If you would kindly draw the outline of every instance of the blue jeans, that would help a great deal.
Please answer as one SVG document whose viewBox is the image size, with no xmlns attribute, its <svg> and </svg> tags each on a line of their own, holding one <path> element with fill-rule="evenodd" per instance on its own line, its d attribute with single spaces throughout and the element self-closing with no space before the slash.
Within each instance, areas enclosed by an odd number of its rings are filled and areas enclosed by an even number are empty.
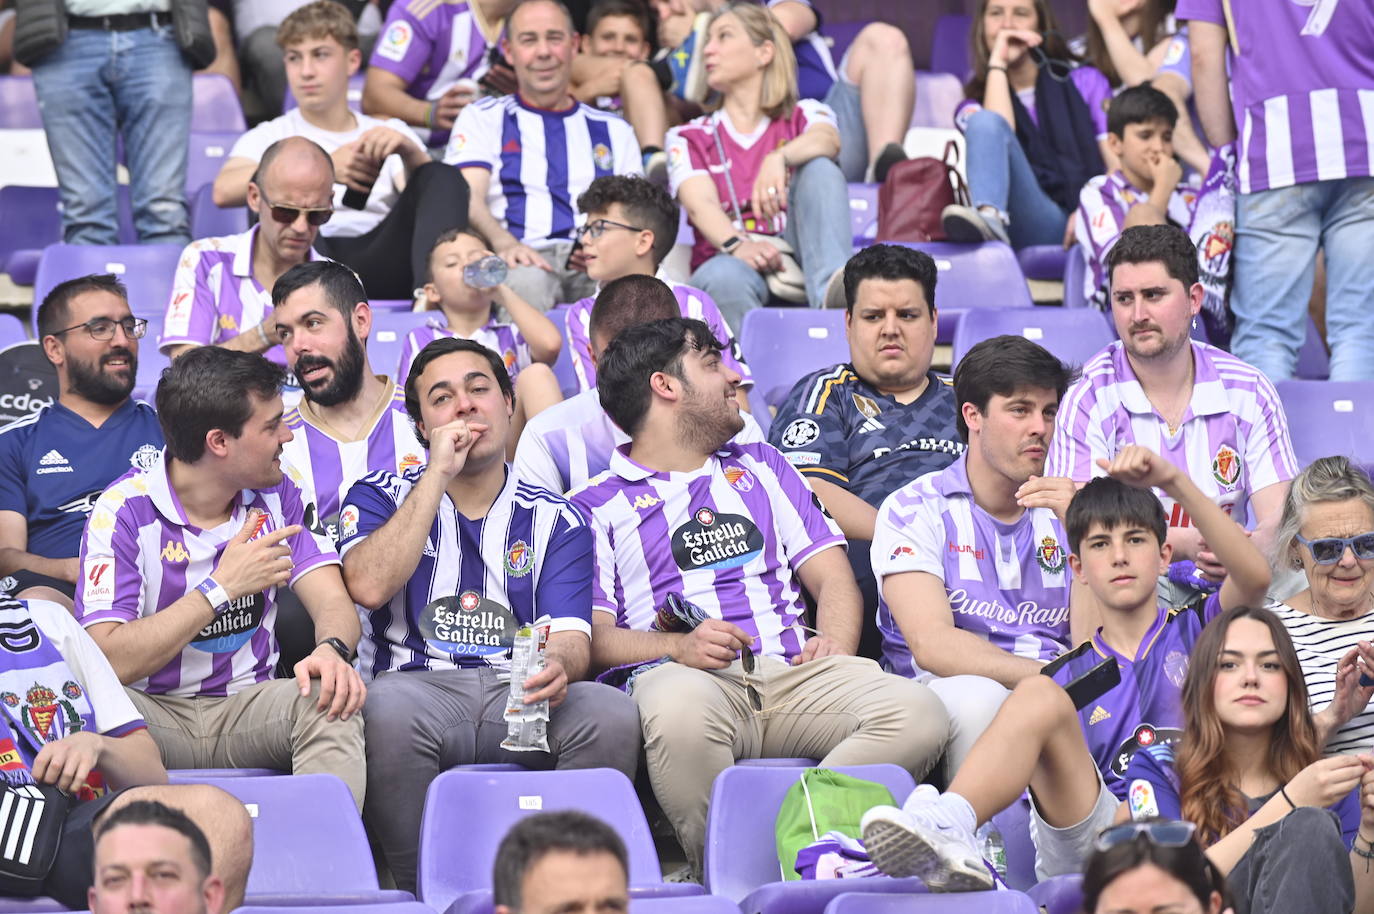
<svg viewBox="0 0 1374 914">
<path fill-rule="evenodd" d="M 791 245 L 804 274 L 808 301 L 811 307 L 822 308 L 827 285 L 832 275 L 844 265 L 852 254 L 847 183 L 838 165 L 830 159 L 817 158 L 805 163 L 796 170 L 788 187 L 788 211 L 783 238 Z M 711 295 L 733 333 L 739 334 L 745 312 L 767 305 L 770 296 L 764 276 L 734 255 L 719 253 L 700 265 L 691 276 L 689 283 Z"/>
<path fill-rule="evenodd" d="M 79 244 L 118 244 L 116 200 L 116 135 L 122 133 L 129 168 L 134 222 L 140 241 L 186 244 L 190 241 L 188 210 L 184 189 L 192 105 L 191 72 L 168 25 L 123 31 L 72 29 L 63 43 L 33 66 L 33 78 L 60 190 L 64 241 Z"/>
<path fill-rule="evenodd" d="M 841 75 L 834 83 L 828 92 L 824 101 L 835 113 L 841 140 L 839 164 L 847 182 L 864 182 L 869 162 L 869 154 L 866 130 L 858 87 L 850 83 Z"/>
<path fill-rule="evenodd" d="M 1374 176 L 1308 183 L 1238 196 L 1231 305 L 1237 320 L 1231 350 L 1276 382 L 1292 377 L 1306 333 L 1308 306 L 1313 286 L 1317 247 L 1324 247 L 1327 279 L 1326 324 L 1331 351 L 1330 376 L 1333 380 L 1374 380 L 1374 321 L 1369 320 L 1374 298 L 1374 259 L 1369 254 L 1374 231 Z"/>
<path fill-rule="evenodd" d="M 1040 187 L 1026 155 L 1012 128 L 999 114 L 981 109 L 970 116 L 965 130 L 966 152 L 966 174 L 973 205 L 994 207 L 1008 216 L 1008 234 L 1015 249 L 1036 245 L 1062 244 L 1068 216 Z"/>
</svg>

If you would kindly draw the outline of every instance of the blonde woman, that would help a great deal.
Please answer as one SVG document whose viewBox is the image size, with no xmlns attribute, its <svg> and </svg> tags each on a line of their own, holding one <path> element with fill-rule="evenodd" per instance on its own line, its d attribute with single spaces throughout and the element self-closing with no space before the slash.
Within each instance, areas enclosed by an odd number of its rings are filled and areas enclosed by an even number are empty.
<svg viewBox="0 0 1374 914">
<path fill-rule="evenodd" d="M 804 277 L 806 299 L 812 307 L 842 306 L 841 268 L 852 253 L 846 182 L 836 161 L 841 141 L 832 110 L 817 101 L 797 99 L 796 61 L 790 42 L 779 21 L 761 5 L 729 2 L 710 21 L 704 55 L 707 83 L 720 97 L 715 111 L 669 131 L 670 189 L 686 208 L 696 234 L 690 283 L 713 297 L 730 326 L 738 333 L 745 312 L 768 303 L 770 275 L 782 272 L 786 260 L 771 239 L 778 239 L 790 247 Z"/>
</svg>

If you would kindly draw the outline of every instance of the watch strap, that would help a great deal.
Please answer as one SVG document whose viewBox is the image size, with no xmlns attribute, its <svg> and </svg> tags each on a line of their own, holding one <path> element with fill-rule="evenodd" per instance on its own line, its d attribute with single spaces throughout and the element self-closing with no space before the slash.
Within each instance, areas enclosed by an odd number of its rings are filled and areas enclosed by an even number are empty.
<svg viewBox="0 0 1374 914">
<path fill-rule="evenodd" d="M 329 637 L 320 641 L 316 646 L 328 646 L 335 650 L 345 662 L 351 664 L 356 657 L 356 652 L 349 649 L 345 643 L 340 639 L 336 637 Z"/>
</svg>

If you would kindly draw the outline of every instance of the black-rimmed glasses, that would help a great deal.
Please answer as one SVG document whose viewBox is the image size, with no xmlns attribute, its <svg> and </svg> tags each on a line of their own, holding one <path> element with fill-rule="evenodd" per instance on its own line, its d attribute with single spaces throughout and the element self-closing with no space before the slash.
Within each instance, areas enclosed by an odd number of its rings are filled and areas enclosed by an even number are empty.
<svg viewBox="0 0 1374 914">
<path fill-rule="evenodd" d="M 599 219 L 583 225 L 576 230 L 576 236 L 579 240 L 588 235 L 593 239 L 598 239 L 610 228 L 617 228 L 630 231 L 643 231 L 643 228 L 629 225 L 605 219 Z"/>
<path fill-rule="evenodd" d="M 140 339 L 145 335 L 148 323 L 147 319 L 137 318 L 131 316 L 117 321 L 109 318 L 95 318 L 82 323 L 56 331 L 50 335 L 57 336 L 79 329 L 84 329 L 95 341 L 107 341 L 113 338 L 116 325 L 122 328 L 126 336 L 131 339 Z"/>
</svg>

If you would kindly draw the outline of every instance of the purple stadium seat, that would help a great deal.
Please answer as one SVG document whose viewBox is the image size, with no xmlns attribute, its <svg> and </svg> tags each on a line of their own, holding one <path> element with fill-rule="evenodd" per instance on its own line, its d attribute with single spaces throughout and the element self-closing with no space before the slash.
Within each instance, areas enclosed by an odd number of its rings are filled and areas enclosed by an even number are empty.
<svg viewBox="0 0 1374 914">
<path fill-rule="evenodd" d="M 992 337 L 1005 334 L 1019 335 L 1039 344 L 1066 363 L 1080 366 L 1115 339 L 1105 322 L 1081 311 L 1049 306 L 1038 306 L 1030 308 L 1000 309 L 976 309 L 964 313 L 954 336 L 952 360 L 955 365 L 974 344 Z"/>
<path fill-rule="evenodd" d="M 719 773 L 713 785 L 708 816 L 703 875 L 709 892 L 743 902 L 746 910 L 760 911 L 753 901 L 744 901 L 766 885 L 774 904 L 793 891 L 814 902 L 821 896 L 828 900 L 846 889 L 840 880 L 789 882 L 781 885 L 781 869 L 776 850 L 774 826 L 776 814 L 788 789 L 801 778 L 803 768 L 734 766 Z M 916 785 L 908 771 L 890 764 L 839 767 L 837 770 L 887 786 L 897 803 L 901 803 Z M 912 888 L 921 891 L 919 880 L 890 880 L 882 878 L 883 883 L 912 883 Z M 865 880 L 865 885 L 878 880 Z"/>
<path fill-rule="evenodd" d="M 740 907 L 728 899 L 710 895 L 669 896 L 663 897 L 642 895 L 637 887 L 631 885 L 629 914 L 740 914 Z M 494 906 L 491 892 L 484 891 L 464 894 L 442 914 L 493 914 Z M 255 909 L 243 914 L 259 914 Z M 340 912 L 340 914 L 352 914 L 352 912 Z"/>
<path fill-rule="evenodd" d="M 226 76 L 216 73 L 198 73 L 193 76 L 193 105 L 191 127 L 192 132 L 226 132 L 243 133 L 247 128 L 241 104 L 232 82 Z"/>
<path fill-rule="evenodd" d="M 287 903 L 268 905 L 257 904 L 252 897 L 246 899 L 245 906 L 237 909 L 245 914 L 346 914 L 408 914 L 435 914 L 430 908 L 414 900 L 383 903 L 340 904 L 336 901 L 332 903 L 305 903 L 298 905 Z"/>
<path fill-rule="evenodd" d="M 147 318 L 162 317 L 168 305 L 177 263 L 183 246 L 174 244 L 122 245 L 108 246 L 51 244 L 44 250 L 38 267 L 34 288 L 34 302 L 40 302 L 54 286 L 63 281 L 93 273 L 113 273 L 128 287 L 131 311 L 136 315 Z"/>
<path fill-rule="evenodd" d="M 926 252 L 935 260 L 938 272 L 936 306 L 940 311 L 982 308 L 1033 307 L 1034 303 L 1015 254 L 1009 246 L 1000 242 L 987 242 L 980 244 L 958 244 L 946 242 L 892 242 Z"/>
<path fill-rule="evenodd" d="M 1035 884 L 1035 848 L 1030 836 L 1030 801 L 1028 795 L 1024 795 L 1014 803 L 992 817 L 992 824 L 1002 834 L 1007 861 L 1006 881 L 1011 888 L 1023 891 Z"/>
<path fill-rule="evenodd" d="M 213 202 L 212 185 L 206 183 L 190 194 L 190 226 L 191 236 L 195 239 L 236 234 L 246 231 L 248 227 L 247 211 L 245 207 L 220 208 Z"/>
<path fill-rule="evenodd" d="M 864 20 L 862 21 L 836 22 L 823 21 L 819 31 L 826 40 L 830 47 L 832 59 L 838 68 L 845 53 L 861 31 L 875 20 Z"/>
<path fill-rule="evenodd" d="M 47 897 L 35 897 L 33 898 L 0 898 L 0 914 L 49 914 L 49 912 L 64 912 L 69 910 L 57 900 Z"/>
<path fill-rule="evenodd" d="M 933 71 L 952 74 L 962 82 L 970 76 L 972 71 L 970 36 L 972 28 L 972 17 L 968 15 L 949 14 L 938 17 L 932 31 L 930 66 Z"/>
<path fill-rule="evenodd" d="M 57 187 L 39 187 L 12 185 L 0 188 L 0 212 L 6 220 L 0 227 L 0 270 L 6 271 L 17 285 L 34 285 L 44 247 L 62 242 L 60 195 Z M 137 237 L 133 224 L 129 189 L 128 185 L 118 185 L 116 193 L 118 232 L 121 244 L 136 244 Z"/>
<path fill-rule="evenodd" d="M 1326 379 L 1329 375 L 1329 356 L 1313 319 L 1309 315 L 1307 323 L 1307 336 L 1299 352 L 1295 373 L 1298 378 L 1309 380 L 1317 380 Z"/>
<path fill-rule="evenodd" d="M 854 890 L 838 896 L 825 907 L 824 914 L 1038 914 L 1038 907 L 1028 896 L 1018 891 L 994 891 L 948 894 L 930 894 L 911 897 L 889 894 L 875 894 Z"/>
<path fill-rule="evenodd" d="M 226 160 L 229 152 L 241 132 L 197 131 L 190 134 L 188 158 L 185 186 L 188 193 L 193 193 L 204 185 L 212 183 Z"/>
<path fill-rule="evenodd" d="M 378 310 L 374 309 L 371 332 L 367 342 L 368 361 L 374 371 L 394 377 L 398 369 L 401 352 L 406 338 L 410 331 L 423 325 L 432 314 L 425 312 Z"/>
<path fill-rule="evenodd" d="M 1078 914 L 1082 909 L 1081 875 L 1074 874 L 1052 877 L 1041 882 L 1027 890 L 1027 894 L 1038 906 L 1049 914 Z"/>
<path fill-rule="evenodd" d="M 0 76 L 0 129 L 42 129 L 43 125 L 41 115 L 31 77 L 25 76 Z"/>
<path fill-rule="evenodd" d="M 916 71 L 915 76 L 916 94 L 912 111 L 911 126 L 917 128 L 954 129 L 953 114 L 964 95 L 963 87 L 959 79 L 949 74 L 940 72 Z"/>
<path fill-rule="evenodd" d="M 874 242 L 877 232 L 879 193 L 881 185 L 876 183 L 851 183 L 848 185 L 852 241 L 856 249 L 860 249 Z"/>
<path fill-rule="evenodd" d="M 266 777 L 289 776 L 291 772 L 265 768 L 207 768 L 203 769 L 168 769 L 169 782 L 176 784 L 189 784 L 212 783 L 224 778 L 249 777 Z M 144 354 L 140 349 L 140 367 L 141 369 Z"/>
<path fill-rule="evenodd" d="M 1080 247 L 1076 245 L 1066 254 L 1062 277 L 1064 286 L 1063 303 L 1064 308 L 1085 308 L 1089 303 L 1084 293 L 1084 284 L 1088 266 L 1086 256 Z"/>
<path fill-rule="evenodd" d="M 782 758 L 764 758 L 738 759 L 735 766 L 756 767 L 798 767 L 803 768 L 816 766 L 820 763 L 817 759 L 794 757 L 786 757 Z"/>
<path fill-rule="evenodd" d="M 202 778 L 199 782 L 220 787 L 243 802 L 253 819 L 254 853 L 246 891 L 246 905 L 283 903 L 294 907 L 297 900 L 328 904 L 337 899 L 352 905 L 365 898 L 379 903 L 410 899 L 409 893 L 380 890 L 366 834 L 348 788 L 333 774 L 304 774 L 291 776 Z"/>
<path fill-rule="evenodd" d="M 1290 435 L 1300 465 L 1305 466 L 1323 456 L 1347 456 L 1367 470 L 1374 471 L 1374 381 L 1339 382 L 1314 380 L 1287 380 L 1276 385 L 1286 413 Z"/>
<path fill-rule="evenodd" d="M 530 770 L 523 766 L 511 763 L 474 763 L 470 764 L 454 766 L 452 770 L 474 772 L 504 772 L 523 771 Z"/>
<path fill-rule="evenodd" d="M 845 331 L 845 311 L 803 308 L 770 308 L 754 309 L 745 315 L 739 337 L 740 347 L 754 377 L 754 385 L 748 394 L 751 410 L 765 431 L 771 421 L 770 407 L 779 407 L 798 380 L 807 374 L 823 367 L 849 361 L 849 351 Z"/>
<path fill-rule="evenodd" d="M 688 884 L 664 884 L 650 830 L 631 781 L 612 768 L 544 771 L 488 772 L 454 770 L 442 773 L 429 787 L 421 829 L 417 879 L 419 898 L 437 911 L 444 912 L 462 895 L 489 892 L 493 862 L 501 839 L 516 821 L 534 812 L 576 808 L 604 819 L 624 839 L 629 855 L 629 882 L 640 894 L 663 895 L 702 894 L 699 886 Z M 472 894 L 464 909 L 481 900 L 478 894 Z"/>
<path fill-rule="evenodd" d="M 17 317 L 11 314 L 0 314 L 0 349 L 12 344 L 25 342 L 28 338 L 27 333 L 22 321 Z"/>
<path fill-rule="evenodd" d="M 410 299 L 371 299 L 369 303 L 373 311 L 388 311 L 397 312 L 401 311 L 408 312 L 412 311 L 414 305 L 414 301 Z"/>
<path fill-rule="evenodd" d="M 1029 279 L 1052 281 L 1059 281 L 1064 273 L 1070 252 L 1057 245 L 1036 245 L 1024 248 L 1016 252 L 1023 274 Z"/>
</svg>

